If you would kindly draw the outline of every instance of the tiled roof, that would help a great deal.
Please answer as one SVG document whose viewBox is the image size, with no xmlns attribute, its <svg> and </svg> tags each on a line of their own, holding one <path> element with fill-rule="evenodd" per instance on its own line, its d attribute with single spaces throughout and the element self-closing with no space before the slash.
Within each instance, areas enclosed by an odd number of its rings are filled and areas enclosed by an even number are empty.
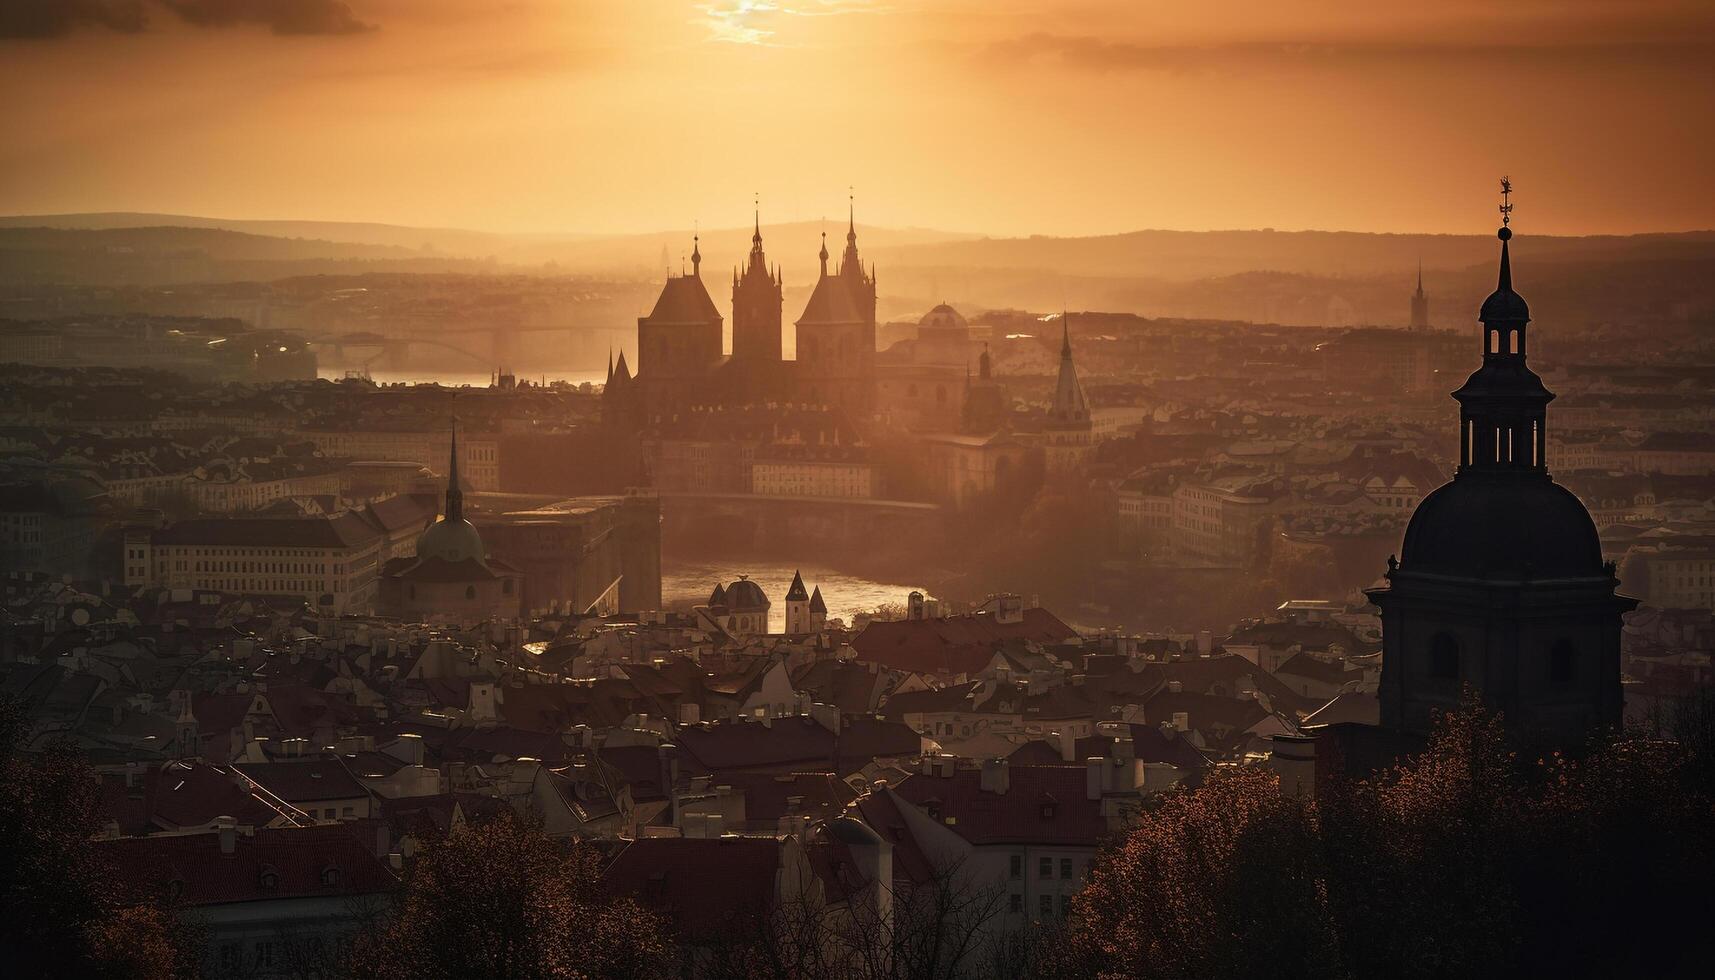
<svg viewBox="0 0 1715 980">
<path fill-rule="evenodd" d="M 330 825 L 256 830 L 253 836 L 237 832 L 232 855 L 222 854 L 219 833 L 126 838 L 93 842 L 99 857 L 109 862 L 114 886 L 136 896 L 176 895 L 177 902 L 192 907 L 264 900 L 385 893 L 396 887 L 397 879 L 357 834 L 376 832 L 371 821 L 355 825 Z"/>
<path fill-rule="evenodd" d="M 837 739 L 831 731 L 807 717 L 788 717 L 765 723 L 751 720 L 687 727 L 679 731 L 676 741 L 680 748 L 695 761 L 711 771 L 752 769 L 798 769 L 832 767 Z"/>
<path fill-rule="evenodd" d="M 736 925 L 753 925 L 759 916 L 766 914 L 775 898 L 781 846 L 774 838 L 723 837 L 714 839 L 674 838 L 642 838 L 628 843 L 603 873 L 603 885 L 614 895 L 629 896 L 666 914 L 680 934 L 693 941 L 715 938 Z"/>
<path fill-rule="evenodd" d="M 1003 623 L 991 614 L 983 613 L 927 619 L 872 622 L 851 641 L 860 660 L 873 661 L 903 670 L 935 674 L 973 674 L 983 669 L 996 651 L 1009 641 L 1026 640 L 1049 644 L 1074 638 L 1076 632 L 1044 608 L 1025 609 L 1019 623 Z"/>
<path fill-rule="evenodd" d="M 1169 735 L 1157 725 L 1133 724 L 1127 727 L 1133 746 L 1133 756 L 1146 763 L 1166 763 L 1182 769 L 1195 769 L 1208 767 L 1209 761 L 1196 747 L 1176 733 Z M 1094 757 L 1112 758 L 1114 738 L 1101 734 L 1075 740 L 1074 760 L 1081 761 Z"/>
<path fill-rule="evenodd" d="M 1108 820 L 1101 813 L 1101 801 L 1088 799 L 1085 765 L 1009 766 L 1009 786 L 1005 793 L 986 792 L 980 787 L 981 772 L 974 768 L 956 768 L 951 776 L 915 774 L 889 790 L 926 812 L 933 809 L 936 820 L 974 844 L 1028 844 L 1070 846 L 1094 846 L 1109 834 Z"/>
<path fill-rule="evenodd" d="M 307 803 L 369 796 L 369 791 L 348 770 L 342 760 L 335 758 L 318 758 L 264 763 L 237 763 L 234 768 L 276 796 L 294 803 Z"/>
<path fill-rule="evenodd" d="M 281 812 L 233 768 L 194 762 L 175 761 L 140 773 L 134 786 L 127 788 L 123 776 L 110 775 L 103 778 L 101 807 L 107 817 L 118 822 L 121 832 L 140 835 L 155 831 L 205 826 L 220 816 L 230 816 L 240 825 L 263 826 L 281 816 Z"/>
<path fill-rule="evenodd" d="M 223 547 L 258 547 L 348 550 L 367 546 L 376 540 L 377 532 L 368 522 L 354 512 L 331 518 L 298 519 L 236 518 L 199 519 L 179 522 L 156 533 L 154 540 L 158 544 Z"/>
</svg>

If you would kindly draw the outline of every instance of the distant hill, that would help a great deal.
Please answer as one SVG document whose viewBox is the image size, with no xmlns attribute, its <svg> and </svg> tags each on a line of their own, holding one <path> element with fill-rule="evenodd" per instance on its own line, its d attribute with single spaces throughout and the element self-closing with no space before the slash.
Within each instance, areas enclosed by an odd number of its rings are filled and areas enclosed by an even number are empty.
<svg viewBox="0 0 1715 980">
<path fill-rule="evenodd" d="M 460 229 L 424 228 L 376 223 L 276 220 L 224 219 L 185 215 L 126 212 L 96 212 L 46 215 L 0 216 L 0 228 L 38 227 L 76 230 L 156 228 L 215 229 L 258 236 L 393 247 L 418 252 L 439 252 L 464 257 L 485 257 L 512 249 L 514 240 L 502 235 Z"/>
<path fill-rule="evenodd" d="M 1493 283 L 1496 243 L 1491 234 L 1439 235 L 1267 230 L 1192 232 L 1150 230 L 1107 236 L 1000 238 L 916 228 L 897 229 L 858 225 L 862 259 L 879 271 L 882 317 L 912 319 L 937 301 L 950 301 L 969 312 L 990 308 L 1114 310 L 1157 316 L 1311 324 L 1400 323 L 1420 264 L 1437 323 L 1465 323 Z M 314 274 L 523 272 L 597 275 L 635 281 L 645 293 L 663 276 L 689 264 L 691 228 L 623 236 L 519 235 L 361 223 L 227 220 L 173 215 L 113 213 L 0 217 L 0 283 L 158 286 L 197 282 L 266 282 Z M 1515 242 L 1515 263 L 1538 314 L 1565 322 L 1626 322 L 1639 316 L 1700 323 L 1715 310 L 1715 231 L 1627 236 L 1534 236 L 1524 232 Z M 845 246 L 843 221 L 762 225 L 768 260 L 784 271 L 789 313 L 814 281 L 824 227 L 834 263 Z M 726 279 L 747 257 L 754 228 L 745 225 L 701 231 L 703 273 L 720 308 L 726 308 Z"/>
</svg>

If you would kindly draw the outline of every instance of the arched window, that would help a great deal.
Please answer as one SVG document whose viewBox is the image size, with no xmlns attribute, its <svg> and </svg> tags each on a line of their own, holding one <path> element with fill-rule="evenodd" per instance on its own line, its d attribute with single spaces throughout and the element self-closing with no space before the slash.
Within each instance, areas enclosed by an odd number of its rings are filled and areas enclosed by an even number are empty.
<svg viewBox="0 0 1715 980">
<path fill-rule="evenodd" d="M 1520 352 L 1520 333 L 1517 329 L 1508 331 L 1510 353 L 1516 354 Z"/>
<path fill-rule="evenodd" d="M 1490 353 L 1500 353 L 1500 331 L 1494 330 L 1490 331 L 1489 342 L 1489 349 Z"/>
<path fill-rule="evenodd" d="M 1569 640 L 1562 638 L 1555 643 L 1550 651 L 1548 667 L 1549 679 L 1554 684 L 1569 684 L 1575 679 L 1576 667 L 1576 650 Z"/>
<path fill-rule="evenodd" d="M 1434 635 L 1431 642 L 1429 665 L 1429 676 L 1441 680 L 1457 680 L 1460 674 L 1460 644 L 1450 633 L 1441 632 Z"/>
</svg>

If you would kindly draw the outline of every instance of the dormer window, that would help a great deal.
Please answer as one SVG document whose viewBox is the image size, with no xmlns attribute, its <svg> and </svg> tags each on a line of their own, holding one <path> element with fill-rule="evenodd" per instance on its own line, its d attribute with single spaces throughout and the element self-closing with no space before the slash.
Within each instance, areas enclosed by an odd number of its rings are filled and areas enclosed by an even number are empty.
<svg viewBox="0 0 1715 980">
<path fill-rule="evenodd" d="M 339 868 L 333 866 L 329 866 L 322 869 L 320 878 L 323 886 L 331 887 L 338 886 L 341 880 L 341 872 Z"/>
<path fill-rule="evenodd" d="M 266 867 L 260 872 L 259 879 L 259 886 L 264 891 L 274 891 L 278 889 L 279 883 L 279 874 L 277 870 L 271 867 Z"/>
</svg>

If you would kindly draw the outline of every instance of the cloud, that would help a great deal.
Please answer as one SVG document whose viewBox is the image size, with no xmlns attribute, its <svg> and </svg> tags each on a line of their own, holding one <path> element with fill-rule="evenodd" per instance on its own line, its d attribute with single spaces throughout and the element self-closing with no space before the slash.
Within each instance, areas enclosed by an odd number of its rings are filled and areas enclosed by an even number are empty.
<svg viewBox="0 0 1715 980">
<path fill-rule="evenodd" d="M 698 21 L 709 30 L 708 40 L 712 42 L 759 46 L 778 46 L 776 26 L 782 18 L 799 17 L 820 17 L 876 12 L 882 9 L 868 0 L 804 0 L 796 6 L 769 0 L 721 0 L 721 2 L 694 4 L 702 16 Z"/>
<path fill-rule="evenodd" d="M 141 0 L 0 0 L 0 39 L 43 39 L 63 37 L 80 28 L 99 27 L 123 33 L 138 33 L 145 29 L 147 21 Z"/>
<path fill-rule="evenodd" d="M 359 20 L 345 0 L 162 0 L 164 4 L 185 21 L 199 27 L 222 27 L 249 24 L 267 25 L 275 35 L 287 36 L 355 34 L 375 30 L 375 26 Z"/>
</svg>

